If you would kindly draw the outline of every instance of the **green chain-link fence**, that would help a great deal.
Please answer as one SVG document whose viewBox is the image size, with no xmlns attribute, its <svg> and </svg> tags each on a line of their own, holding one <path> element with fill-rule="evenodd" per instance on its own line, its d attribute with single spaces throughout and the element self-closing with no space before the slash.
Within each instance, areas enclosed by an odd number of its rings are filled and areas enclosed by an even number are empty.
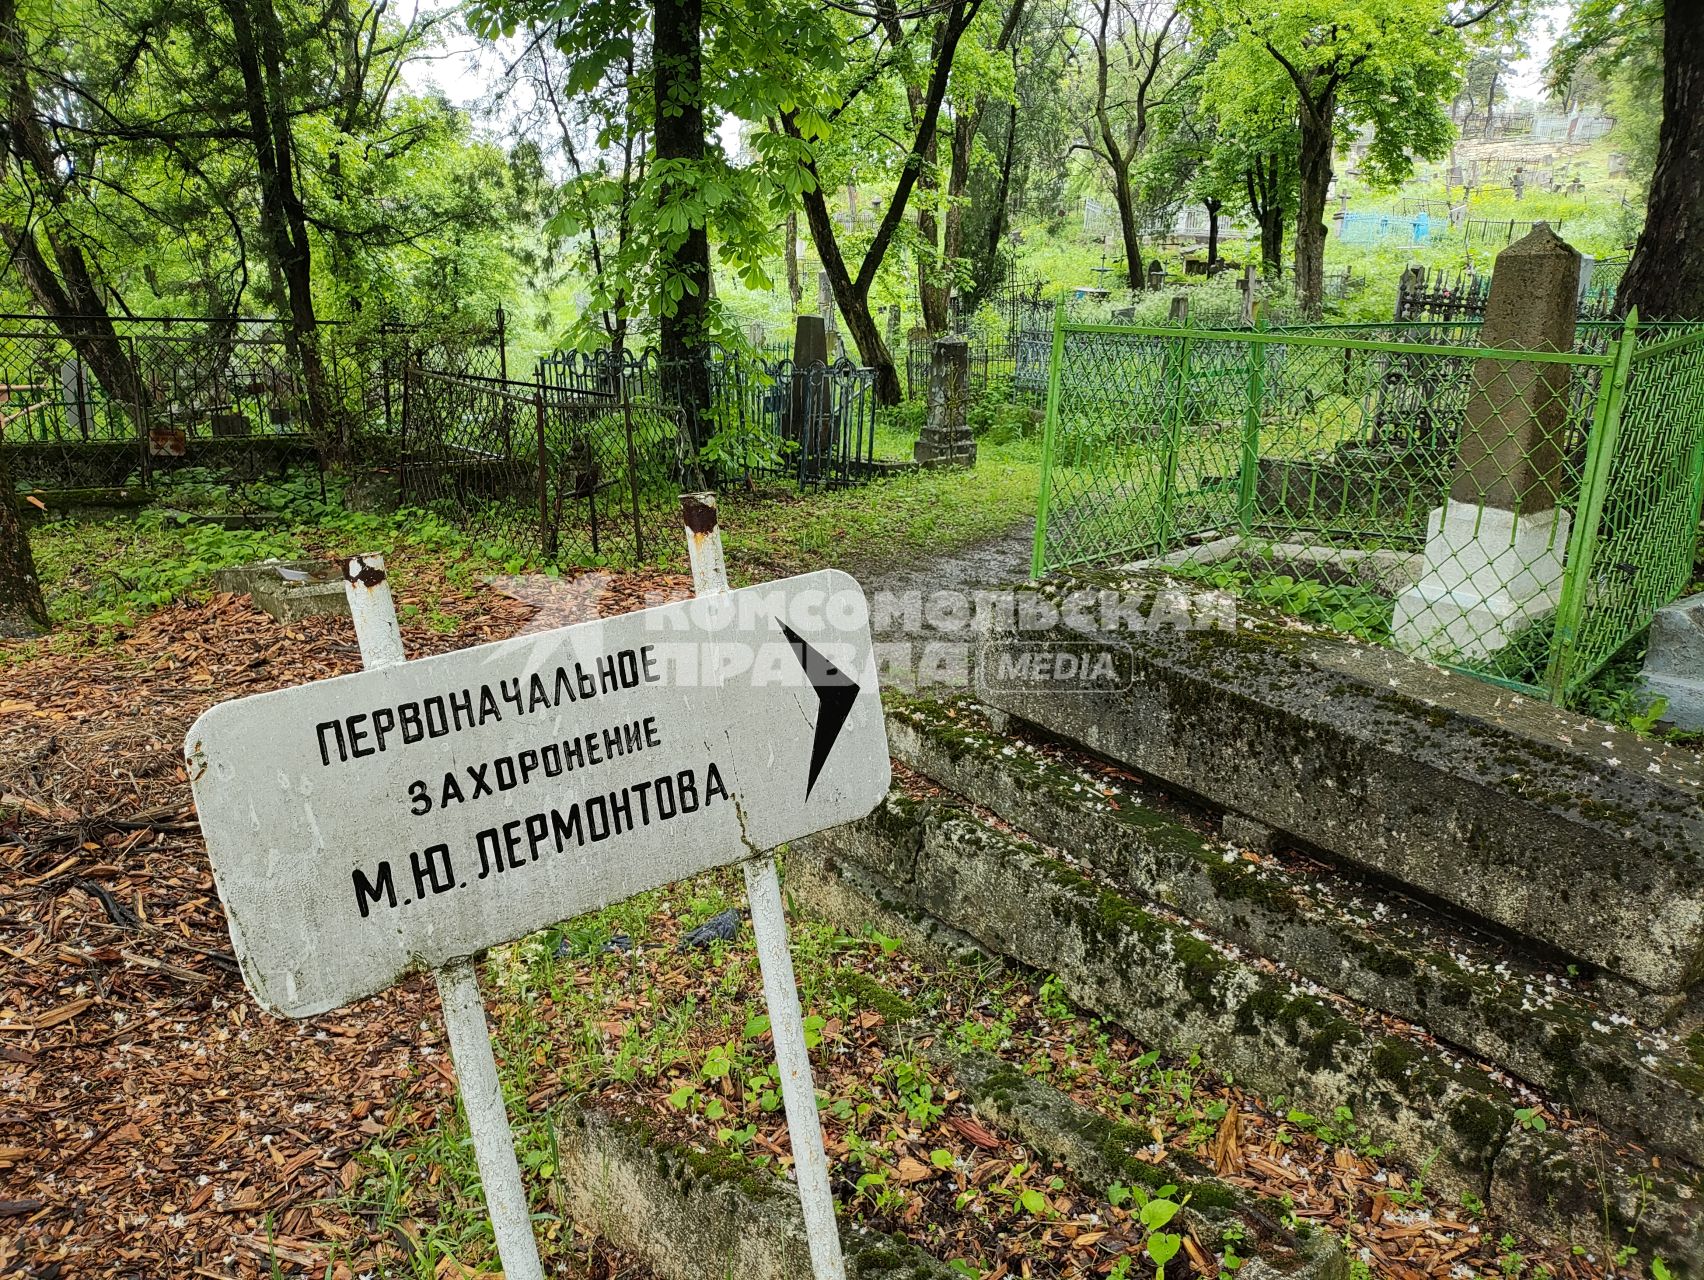
<svg viewBox="0 0 1704 1280">
<path fill-rule="evenodd" d="M 1035 575 L 1075 565 L 1161 558 L 1175 571 L 1251 589 L 1255 596 L 1519 689 L 1561 701 L 1600 670 L 1688 582 L 1704 490 L 1704 326 L 1583 323 L 1566 353 L 1481 348 L 1477 322 L 1218 331 L 1070 323 L 1060 313 L 1053 331 L 1043 472 L 1033 564 Z"/>
</svg>

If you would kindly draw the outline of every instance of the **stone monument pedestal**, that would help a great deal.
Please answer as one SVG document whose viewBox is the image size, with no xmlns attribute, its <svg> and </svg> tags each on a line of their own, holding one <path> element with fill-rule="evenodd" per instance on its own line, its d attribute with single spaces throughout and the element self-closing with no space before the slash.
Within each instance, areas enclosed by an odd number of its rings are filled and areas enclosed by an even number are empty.
<svg viewBox="0 0 1704 1280">
<path fill-rule="evenodd" d="M 1430 514 L 1421 576 L 1396 602 L 1391 631 L 1397 647 L 1422 657 L 1480 659 L 1499 652 L 1560 604 L 1572 515 L 1556 505 L 1562 494 L 1563 438 L 1567 423 L 1572 371 L 1566 364 L 1520 359 L 1522 351 L 1565 352 L 1573 350 L 1581 256 L 1542 223 L 1497 256 L 1479 345 L 1503 354 L 1475 359 L 1450 496 Z"/>
<path fill-rule="evenodd" d="M 974 466 L 977 445 L 968 423 L 968 346 L 964 338 L 955 336 L 936 340 L 932 347 L 930 375 L 927 392 L 927 411 L 925 424 L 914 446 L 914 460 L 921 467 Z"/>
<path fill-rule="evenodd" d="M 1397 648 L 1426 658 L 1484 658 L 1506 647 L 1531 623 L 1555 610 L 1560 600 L 1571 515 L 1557 507 L 1523 516 L 1500 508 L 1448 500 L 1430 513 L 1423 571 L 1417 582 L 1398 597 L 1392 622 L 1392 636 Z"/>
</svg>

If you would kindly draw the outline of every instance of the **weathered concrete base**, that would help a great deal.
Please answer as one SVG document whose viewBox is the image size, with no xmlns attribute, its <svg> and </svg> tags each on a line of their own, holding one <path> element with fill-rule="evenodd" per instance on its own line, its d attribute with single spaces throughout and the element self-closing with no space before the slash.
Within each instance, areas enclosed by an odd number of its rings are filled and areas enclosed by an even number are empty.
<svg viewBox="0 0 1704 1280">
<path fill-rule="evenodd" d="M 1436 1154 L 1429 1180 L 1455 1194 L 1470 1192 L 1515 1219 L 1548 1226 L 1544 1205 L 1529 1202 L 1527 1184 L 1497 1180 L 1497 1159 L 1519 1125 L 1514 1112 L 1526 1103 L 1490 1077 L 1425 1039 L 1393 1034 L 1378 1020 L 1214 945 L 1186 924 L 1172 921 L 1098 885 L 1057 857 L 1007 838 L 952 810 L 893 797 L 871 818 L 796 843 L 790 866 L 808 877 L 837 877 L 847 864 L 882 882 L 884 901 L 919 918 L 932 917 L 973 937 L 987 950 L 1058 975 L 1070 998 L 1117 1021 L 1151 1045 L 1181 1053 L 1197 1047 L 1213 1066 L 1258 1091 L 1281 1093 L 1317 1114 L 1347 1105 L 1362 1127 L 1410 1152 Z M 1569 1195 L 1596 1196 L 1614 1231 L 1632 1230 L 1642 1246 L 1679 1260 L 1704 1256 L 1704 1222 L 1691 1208 L 1704 1189 L 1676 1172 L 1595 1165 L 1558 1131 L 1536 1136 Z M 1589 1244 L 1602 1239 L 1601 1218 L 1570 1222 L 1555 1238 Z"/>
<path fill-rule="evenodd" d="M 1126 569 L 1134 571 L 1231 562 L 1244 569 L 1264 575 L 1281 574 L 1329 585 L 1361 585 L 1391 596 L 1411 585 L 1422 571 L 1422 556 L 1393 549 L 1360 549 L 1297 541 L 1274 542 L 1233 534 L 1160 556 L 1133 562 Z"/>
<path fill-rule="evenodd" d="M 1126 629 L 1093 642 L 1117 647 L 1116 684 L 1081 690 L 995 682 L 1014 656 L 1085 639 L 1067 628 L 990 634 L 976 660 L 977 699 L 1180 790 L 1298 837 L 1312 848 L 1387 877 L 1538 945 L 1551 947 L 1678 1003 L 1704 970 L 1704 775 L 1695 757 L 1382 648 L 1306 631 L 1244 606 L 1234 629 Z M 1152 590 L 1144 579 L 1085 584 Z M 1061 595 L 1086 583 L 1067 579 L 1046 589 Z"/>
<path fill-rule="evenodd" d="M 1572 516 L 1558 507 L 1528 515 L 1451 499 L 1430 513 L 1423 573 L 1417 582 L 1397 598 L 1392 624 L 1393 643 L 1406 652 L 1436 658 L 1486 658 L 1502 650 L 1533 622 L 1555 611 L 1559 602 Z"/>
<path fill-rule="evenodd" d="M 1420 904 L 1326 868 L 1299 872 L 1278 858 L 1255 862 L 1239 856 L 1270 830 L 1232 813 L 1224 818 L 1225 846 L 1197 833 L 1132 787 L 1110 798 L 1087 761 L 994 732 L 971 708 L 889 698 L 888 735 L 895 760 L 975 802 L 1049 847 L 1067 849 L 1109 883 L 1170 907 L 1204 927 L 1359 1003 L 1414 1023 L 1524 1080 L 1616 1132 L 1632 1135 L 1656 1151 L 1704 1167 L 1704 1062 L 1670 1037 L 1650 1034 L 1605 1010 L 1569 977 L 1491 946 Z M 1591 995 L 1621 997 L 1626 991 L 1599 983 Z M 841 875 L 854 878 L 859 868 L 847 863 Z"/>
<path fill-rule="evenodd" d="M 813 1273 L 796 1191 L 763 1171 L 662 1143 L 636 1126 L 593 1111 L 569 1110 L 557 1133 L 560 1160 L 557 1184 L 568 1216 L 612 1244 L 642 1256 L 664 1280 L 798 1280 Z M 943 1263 L 888 1237 L 868 1235 L 842 1224 L 841 1236 L 851 1280 L 952 1280 L 957 1274 Z"/>
<path fill-rule="evenodd" d="M 1704 730 L 1704 592 L 1674 602 L 1657 611 L 1652 623 L 1647 654 L 1642 673 L 1645 690 L 1653 698 L 1662 697 L 1668 701 L 1662 719 L 1678 728 L 1686 730 Z"/>
<path fill-rule="evenodd" d="M 340 570 L 333 563 L 317 561 L 267 561 L 219 571 L 213 576 L 217 590 L 250 595 L 258 607 L 278 621 L 287 623 L 313 616 L 349 616 L 349 607 Z"/>
<path fill-rule="evenodd" d="M 968 429 L 935 430 L 926 427 L 914 445 L 914 464 L 924 468 L 959 467 L 974 467 L 978 446 Z"/>
</svg>

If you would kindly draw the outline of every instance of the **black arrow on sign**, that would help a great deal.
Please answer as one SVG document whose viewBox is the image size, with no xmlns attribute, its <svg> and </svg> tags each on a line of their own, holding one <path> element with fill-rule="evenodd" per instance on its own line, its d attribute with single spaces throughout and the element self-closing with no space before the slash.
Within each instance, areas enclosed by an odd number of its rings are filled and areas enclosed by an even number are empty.
<svg viewBox="0 0 1704 1280">
<path fill-rule="evenodd" d="M 861 688 L 785 624 L 777 620 L 819 699 L 819 713 L 815 727 L 806 791 L 807 799 L 846 721 Z"/>
</svg>

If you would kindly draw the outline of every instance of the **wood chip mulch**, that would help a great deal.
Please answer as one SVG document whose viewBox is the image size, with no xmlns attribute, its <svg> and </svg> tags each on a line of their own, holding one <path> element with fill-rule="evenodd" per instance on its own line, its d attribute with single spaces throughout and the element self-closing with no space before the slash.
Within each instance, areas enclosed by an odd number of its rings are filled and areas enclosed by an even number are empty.
<svg viewBox="0 0 1704 1280">
<path fill-rule="evenodd" d="M 383 1130 L 406 1082 L 420 1073 L 419 1047 L 442 1041 L 432 984 L 418 980 L 324 1018 L 301 1024 L 264 1015 L 241 987 L 181 763 L 181 740 L 194 718 L 217 701 L 357 670 L 360 656 L 347 618 L 314 618 L 283 627 L 234 595 L 164 608 L 112 643 L 42 645 L 0 656 L 0 1164 L 0 1276 L 241 1278 L 304 1273 L 348 1279 L 387 1261 L 404 1261 L 411 1245 L 338 1203 L 363 1174 L 353 1155 Z M 452 635 L 427 626 L 403 626 L 411 657 L 508 637 L 531 623 L 533 607 L 490 591 L 457 588 L 430 566 L 393 575 L 400 605 L 457 621 Z M 608 575 L 576 594 L 554 624 L 690 593 L 677 574 Z M 604 1255 L 577 1276 L 645 1275 Z"/>
</svg>

